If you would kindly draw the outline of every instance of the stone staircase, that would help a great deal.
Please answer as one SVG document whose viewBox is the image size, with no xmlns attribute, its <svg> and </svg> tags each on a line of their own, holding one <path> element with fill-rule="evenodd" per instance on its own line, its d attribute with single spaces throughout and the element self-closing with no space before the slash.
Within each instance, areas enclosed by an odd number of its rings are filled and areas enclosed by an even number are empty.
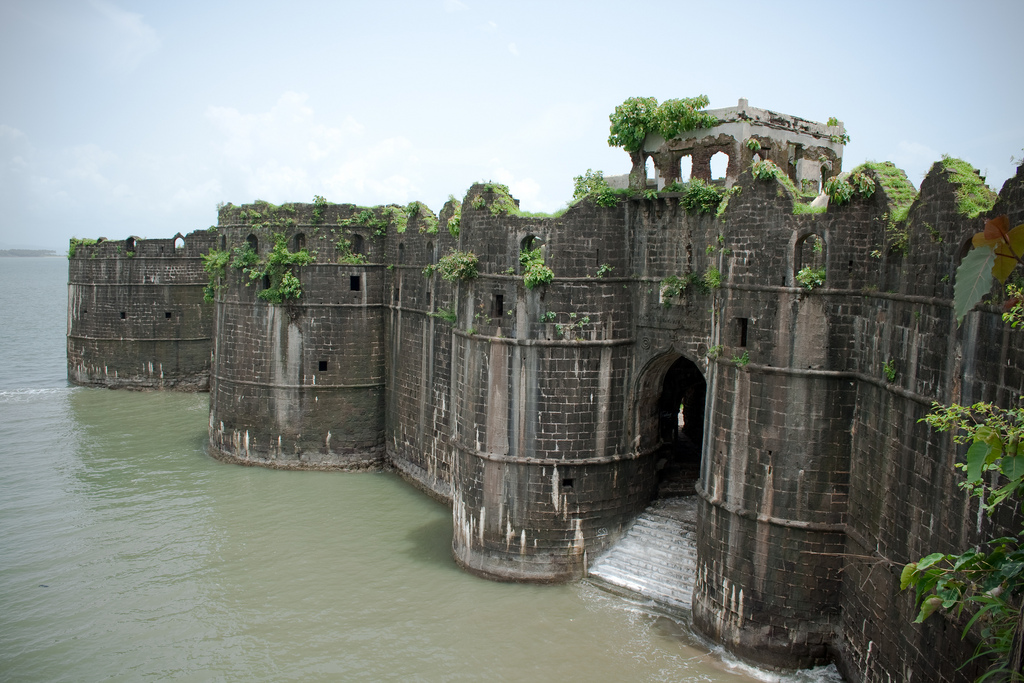
<svg viewBox="0 0 1024 683">
<path fill-rule="evenodd" d="M 613 589 L 639 594 L 672 611 L 690 611 L 696 571 L 696 522 L 697 500 L 695 495 L 681 497 L 657 500 L 639 516 L 621 539 L 590 567 L 589 576 L 594 582 L 607 584 Z"/>
</svg>

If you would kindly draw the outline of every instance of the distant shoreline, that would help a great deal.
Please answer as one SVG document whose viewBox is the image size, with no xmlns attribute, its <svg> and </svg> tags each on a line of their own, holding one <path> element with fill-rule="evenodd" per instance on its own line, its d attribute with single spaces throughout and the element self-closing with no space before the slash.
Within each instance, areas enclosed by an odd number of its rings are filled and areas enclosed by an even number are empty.
<svg viewBox="0 0 1024 683">
<path fill-rule="evenodd" d="M 12 249 L 0 250 L 0 257 L 53 257 L 62 256 L 53 250 Z"/>
</svg>

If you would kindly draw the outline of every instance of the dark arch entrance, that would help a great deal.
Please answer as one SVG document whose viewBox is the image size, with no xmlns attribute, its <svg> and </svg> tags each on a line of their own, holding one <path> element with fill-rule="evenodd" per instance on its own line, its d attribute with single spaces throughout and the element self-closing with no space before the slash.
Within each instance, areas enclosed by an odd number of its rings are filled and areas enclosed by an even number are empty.
<svg viewBox="0 0 1024 683">
<path fill-rule="evenodd" d="M 660 472 L 659 497 L 694 494 L 694 484 L 699 478 L 705 417 L 706 381 L 696 364 L 684 357 L 679 357 L 668 369 L 664 378 L 658 403 L 660 432 L 662 447 L 659 457 Z"/>
<path fill-rule="evenodd" d="M 703 435 L 706 383 L 702 374 L 695 364 L 684 357 L 680 357 L 669 368 L 665 376 L 659 401 L 659 410 L 661 434 L 663 443 L 683 442 L 688 441 L 698 449 L 698 457 Z"/>
<path fill-rule="evenodd" d="M 704 426 L 704 417 L 707 386 L 703 374 L 697 365 L 685 357 L 670 353 L 655 360 L 648 366 L 639 385 L 637 448 L 649 452 L 655 449 L 659 472 L 659 497 L 686 495 L 694 493 L 694 485 L 699 476 Z"/>
</svg>

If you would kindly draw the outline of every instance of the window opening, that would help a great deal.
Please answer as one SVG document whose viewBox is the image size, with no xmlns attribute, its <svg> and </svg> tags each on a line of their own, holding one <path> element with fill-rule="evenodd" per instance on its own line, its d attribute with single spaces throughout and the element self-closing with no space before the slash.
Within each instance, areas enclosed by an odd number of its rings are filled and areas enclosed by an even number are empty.
<svg viewBox="0 0 1024 683">
<path fill-rule="evenodd" d="M 136 243 L 134 238 L 130 237 L 125 240 L 125 252 L 134 252 L 136 247 Z"/>
<path fill-rule="evenodd" d="M 122 320 L 126 319 L 126 313 L 125 311 L 121 311 L 120 314 L 120 319 L 122 319 Z"/>
<path fill-rule="evenodd" d="M 722 179 L 726 178 L 729 161 L 728 154 L 721 152 L 717 152 L 710 158 L 711 175 L 712 179 Z"/>
<path fill-rule="evenodd" d="M 574 478 L 563 478 L 561 481 L 562 489 L 574 489 Z"/>
<path fill-rule="evenodd" d="M 350 291 L 361 291 L 361 275 L 355 275 L 350 277 Z"/>
<path fill-rule="evenodd" d="M 318 371 L 323 372 L 327 370 L 328 366 L 328 361 L 324 360 L 320 360 L 319 362 L 318 360 Z"/>
<path fill-rule="evenodd" d="M 172 312 L 168 311 L 166 311 L 165 314 L 165 319 L 169 319 L 172 318 Z"/>
<path fill-rule="evenodd" d="M 176 237 L 174 240 L 174 246 L 176 250 L 180 249 L 184 249 L 185 243 L 183 237 Z"/>
<path fill-rule="evenodd" d="M 682 182 L 689 182 L 691 178 L 692 166 L 692 157 L 688 154 L 680 158 L 680 178 Z"/>
<path fill-rule="evenodd" d="M 748 329 L 748 318 L 737 318 L 738 344 L 741 347 L 747 347 Z"/>
<path fill-rule="evenodd" d="M 304 233 L 297 233 L 294 237 L 294 251 L 300 251 L 306 248 L 306 237 Z"/>
<path fill-rule="evenodd" d="M 499 319 L 504 315 L 503 299 L 503 295 L 497 294 L 494 298 L 492 314 L 492 318 Z"/>
</svg>

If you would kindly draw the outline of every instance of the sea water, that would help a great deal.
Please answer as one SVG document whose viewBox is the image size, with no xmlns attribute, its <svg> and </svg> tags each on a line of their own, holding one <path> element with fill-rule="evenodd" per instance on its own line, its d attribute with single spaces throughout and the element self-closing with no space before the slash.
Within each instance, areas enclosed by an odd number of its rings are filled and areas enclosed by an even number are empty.
<svg viewBox="0 0 1024 683">
<path fill-rule="evenodd" d="M 0 679 L 7 681 L 208 681 L 419 680 L 667 681 L 838 680 L 832 669 L 781 676 L 743 666 L 702 643 L 682 620 L 669 619 L 642 603 L 610 595 L 586 582 L 552 586 L 494 583 L 461 572 L 451 559 L 451 512 L 393 474 L 289 472 L 222 464 L 205 453 L 208 395 L 73 388 L 66 383 L 66 260 L 54 258 L 0 259 Z"/>
</svg>

